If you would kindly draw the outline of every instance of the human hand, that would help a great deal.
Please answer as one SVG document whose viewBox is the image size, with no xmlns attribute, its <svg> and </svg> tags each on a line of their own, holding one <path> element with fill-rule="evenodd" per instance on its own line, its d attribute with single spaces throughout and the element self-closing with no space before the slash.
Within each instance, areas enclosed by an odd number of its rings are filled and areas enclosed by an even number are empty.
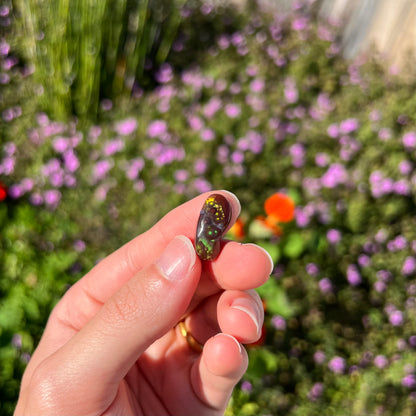
<svg viewBox="0 0 416 416">
<path fill-rule="evenodd" d="M 210 192 L 191 200 L 170 212 L 148 231 L 137 237 L 103 260 L 73 286 L 67 292 L 51 313 L 44 334 L 28 365 L 23 378 L 15 415 L 190 415 L 210 415 L 223 414 L 233 389 L 247 368 L 247 353 L 240 343 L 251 343 L 259 338 L 263 321 L 263 310 L 259 296 L 253 289 L 267 280 L 272 268 L 272 261 L 264 250 L 253 244 L 242 244 L 230 241 L 223 243 L 220 255 L 212 262 L 201 261 L 196 255 L 192 244 L 201 207 Z M 204 345 L 202 353 L 195 352 L 181 334 L 177 324 L 185 315 L 185 325 L 198 342 Z M 218 191 L 227 198 L 232 208 L 231 226 L 239 215 L 240 206 L 235 196 L 225 191 Z"/>
</svg>

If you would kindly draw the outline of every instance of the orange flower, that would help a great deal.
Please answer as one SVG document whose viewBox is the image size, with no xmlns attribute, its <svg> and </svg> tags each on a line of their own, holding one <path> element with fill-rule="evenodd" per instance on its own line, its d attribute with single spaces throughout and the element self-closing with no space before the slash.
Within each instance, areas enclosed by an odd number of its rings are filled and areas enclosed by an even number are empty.
<svg viewBox="0 0 416 416">
<path fill-rule="evenodd" d="M 290 222 L 294 217 L 294 211 L 295 205 L 293 200 L 288 196 L 282 193 L 278 192 L 267 198 L 264 204 L 264 208 L 266 213 L 268 217 L 272 217 L 276 222 L 284 222 L 282 223 Z"/>
<path fill-rule="evenodd" d="M 288 196 L 279 192 L 274 194 L 267 198 L 264 204 L 264 209 L 268 217 L 259 217 L 257 218 L 264 226 L 270 230 L 276 235 L 281 235 L 282 231 L 280 227 L 279 228 L 279 223 L 283 223 L 290 222 L 294 217 L 294 213 L 295 205 L 293 200 Z"/>
<path fill-rule="evenodd" d="M 229 233 L 231 236 L 231 237 L 236 239 L 237 240 L 243 240 L 245 236 L 245 232 L 244 230 L 245 224 L 241 218 L 238 218 L 232 227 L 230 228 Z"/>
</svg>

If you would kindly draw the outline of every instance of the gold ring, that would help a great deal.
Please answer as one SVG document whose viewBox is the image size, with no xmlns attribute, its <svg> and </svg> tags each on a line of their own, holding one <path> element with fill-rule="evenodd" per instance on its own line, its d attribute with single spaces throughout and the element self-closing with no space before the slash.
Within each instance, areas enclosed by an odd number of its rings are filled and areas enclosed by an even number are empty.
<svg viewBox="0 0 416 416">
<path fill-rule="evenodd" d="M 185 319 L 184 319 L 178 323 L 178 326 L 181 334 L 186 340 L 190 348 L 194 350 L 195 352 L 200 353 L 201 353 L 203 349 L 203 345 L 198 342 L 187 328 L 185 323 Z"/>
</svg>

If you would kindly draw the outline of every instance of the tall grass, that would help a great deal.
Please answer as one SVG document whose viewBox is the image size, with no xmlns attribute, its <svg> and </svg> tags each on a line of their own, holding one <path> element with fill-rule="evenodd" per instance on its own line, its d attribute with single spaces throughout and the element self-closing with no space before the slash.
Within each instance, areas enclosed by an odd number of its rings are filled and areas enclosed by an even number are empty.
<svg viewBox="0 0 416 416">
<path fill-rule="evenodd" d="M 27 59 L 36 67 L 35 76 L 43 91 L 40 102 L 43 110 L 55 118 L 64 119 L 73 114 L 82 117 L 96 115 L 100 99 L 104 97 L 114 99 L 131 94 L 135 83 L 141 84 L 146 83 L 143 76 L 145 67 L 149 63 L 154 66 L 160 65 L 166 58 L 169 52 L 181 19 L 180 10 L 183 0 L 120 0 L 116 2 L 109 0 L 61 0 L 57 1 L 35 0 L 13 0 L 13 6 L 18 17 L 18 36 Z"/>
</svg>

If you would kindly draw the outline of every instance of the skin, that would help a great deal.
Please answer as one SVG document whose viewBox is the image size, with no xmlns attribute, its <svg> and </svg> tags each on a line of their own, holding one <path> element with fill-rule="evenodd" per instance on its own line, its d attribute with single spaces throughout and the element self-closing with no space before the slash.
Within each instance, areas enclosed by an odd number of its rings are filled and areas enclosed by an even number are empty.
<svg viewBox="0 0 416 416">
<path fill-rule="evenodd" d="M 203 194 L 171 211 L 148 231 L 134 239 L 104 259 L 67 292 L 51 313 L 43 336 L 28 365 L 23 378 L 15 415 L 39 415 L 60 414 L 83 415 L 223 415 L 233 389 L 247 369 L 247 354 L 241 343 L 255 342 L 259 337 L 263 319 L 263 310 L 260 299 L 254 290 L 268 279 L 272 266 L 271 260 L 264 250 L 253 244 L 244 245 L 234 242 L 223 242 L 221 253 L 215 261 L 205 262 L 196 257 L 192 244 L 201 207 L 210 193 Z M 166 277 L 160 258 L 161 254 L 172 250 L 173 246 L 182 250 L 180 255 L 189 266 L 176 280 Z M 175 324 L 184 317 L 187 326 L 199 343 L 205 344 L 201 354 L 191 349 Z M 233 213 L 230 227 L 239 215 L 240 207 L 236 197 L 225 191 L 215 191 L 224 195 L 231 204 Z"/>
</svg>

